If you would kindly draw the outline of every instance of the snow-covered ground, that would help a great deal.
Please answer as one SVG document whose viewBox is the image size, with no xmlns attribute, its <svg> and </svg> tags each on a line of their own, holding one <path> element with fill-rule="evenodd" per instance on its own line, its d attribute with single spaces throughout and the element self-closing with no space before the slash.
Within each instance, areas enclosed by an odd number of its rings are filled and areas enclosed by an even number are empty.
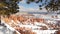
<svg viewBox="0 0 60 34">
<path fill-rule="evenodd" d="M 52 34 L 56 31 L 58 30 L 34 30 L 34 28 L 39 28 L 41 27 L 30 25 L 20 25 L 20 27 L 24 27 L 33 28 L 32 31 L 35 32 L 37 33 L 35 34 L 51 34 L 52 32 Z M 38 24 L 34 23 L 37 25 L 41 25 L 46 26 L 48 25 L 42 23 L 40 24 L 36 23 Z M 12 29 L 11 27 L 7 25 L 9 29 L 13 30 Z M 2 33 L 2 32 L 1 31 L 1 33 Z"/>
<path fill-rule="evenodd" d="M 1 25 L 0 26 L 0 34 L 14 34 L 12 33 L 14 32 L 9 29 Z"/>
<path fill-rule="evenodd" d="M 57 30 L 33 30 L 33 32 L 36 32 L 38 34 L 55 34 L 53 33 Z"/>
<path fill-rule="evenodd" d="M 20 27 L 32 28 L 32 31 L 37 33 L 37 34 L 54 34 L 55 31 L 57 31 L 57 30 L 39 30 L 35 28 L 42 28 L 42 27 L 40 27 L 40 26 L 46 26 L 47 28 L 49 28 L 47 24 L 43 23 L 34 22 L 34 25 L 30 24 L 29 25 L 18 24 Z M 18 31 L 11 27 L 2 20 L 2 23 L 4 23 L 7 26 L 7 28 L 9 28 L 10 30 L 14 31 L 14 30 L 17 31 Z M 45 15 L 41 16 L 42 18 L 46 18 L 47 19 L 49 18 L 50 19 L 51 17 L 50 16 L 45 16 L 45 17 L 43 17 Z M 53 19 L 52 21 L 50 21 L 51 23 L 56 23 L 56 22 L 54 22 L 55 20 L 60 20 L 60 19 Z M 37 16 L 37 14 L 34 15 Z M 47 22 L 49 22 L 49 20 Z M 39 26 L 37 26 L 38 24 Z M 39 16 L 39 15 L 38 16 Z M 54 21 L 53 20 L 54 20 Z M 36 29 L 36 30 L 35 30 Z M 1 33 L 2 33 L 2 32 Z"/>
<path fill-rule="evenodd" d="M 19 32 L 12 27 L 5 23 L 5 21 L 1 20 L 1 23 L 5 24 L 5 26 L 9 29 L 12 34 L 13 34 L 14 30 L 15 31 L 19 34 L 21 34 Z M 10 34 L 10 33 L 9 32 L 9 34 Z"/>
<path fill-rule="evenodd" d="M 41 27 L 30 25 L 19 25 L 22 27 L 32 28 L 32 31 L 35 32 L 37 33 L 35 34 L 53 34 L 56 33 L 54 32 L 58 30 L 35 30 L 34 28 L 41 28 Z M 44 27 L 44 24 L 40 24 L 43 25 Z"/>
<path fill-rule="evenodd" d="M 56 30 L 32 30 L 33 32 L 36 32 L 37 34 L 50 34 L 50 33 L 54 33 Z M 6 29 L 5 28 L 3 29 L 3 26 L 0 26 L 0 34 L 11 34 L 13 32 Z M 27 25 L 28 26 L 28 25 Z M 5 29 L 5 30 L 4 29 Z M 6 30 L 6 31 L 5 31 Z"/>
</svg>

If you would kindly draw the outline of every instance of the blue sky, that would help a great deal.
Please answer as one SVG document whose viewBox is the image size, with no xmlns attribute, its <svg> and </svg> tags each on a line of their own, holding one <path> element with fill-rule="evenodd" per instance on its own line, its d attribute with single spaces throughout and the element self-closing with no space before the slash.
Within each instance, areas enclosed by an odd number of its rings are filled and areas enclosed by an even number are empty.
<svg viewBox="0 0 60 34">
<path fill-rule="evenodd" d="M 35 3 L 33 3 L 27 4 L 25 0 L 24 0 L 18 4 L 20 5 L 18 6 L 22 6 L 26 8 L 37 8 L 39 6 Z"/>
<path fill-rule="evenodd" d="M 27 11 L 25 10 L 31 11 L 35 11 L 33 10 L 40 11 L 39 8 L 38 4 L 39 5 L 41 5 L 43 3 L 45 3 L 45 0 L 43 0 L 43 2 L 41 4 L 41 2 L 37 4 L 33 2 L 29 4 L 26 3 L 26 0 L 24 0 L 19 3 L 20 11 L 21 9 Z M 49 2 L 50 0 L 47 1 Z M 48 3 L 47 2 L 47 4 L 48 4 Z"/>
</svg>

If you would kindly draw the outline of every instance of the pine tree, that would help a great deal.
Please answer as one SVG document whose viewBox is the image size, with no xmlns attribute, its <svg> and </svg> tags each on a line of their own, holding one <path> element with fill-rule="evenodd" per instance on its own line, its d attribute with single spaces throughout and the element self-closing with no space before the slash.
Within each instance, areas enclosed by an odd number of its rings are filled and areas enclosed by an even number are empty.
<svg viewBox="0 0 60 34">
<path fill-rule="evenodd" d="M 48 0 L 46 0 L 45 3 L 46 6 L 43 8 L 46 8 L 47 11 L 56 11 L 60 10 L 60 0 L 50 0 L 50 1 L 47 6 L 46 3 Z M 38 3 L 43 1 L 45 0 L 36 0 L 38 1 L 34 0 L 28 0 L 27 3 L 28 4 L 30 4 L 32 2 Z M 44 4 L 43 5 L 39 5 L 40 8 L 38 9 L 43 9 L 41 8 Z"/>
<path fill-rule="evenodd" d="M 13 14 L 19 12 L 18 10 L 19 8 L 17 4 L 18 4 L 19 0 L 0 0 L 0 15 L 6 15 Z"/>
</svg>

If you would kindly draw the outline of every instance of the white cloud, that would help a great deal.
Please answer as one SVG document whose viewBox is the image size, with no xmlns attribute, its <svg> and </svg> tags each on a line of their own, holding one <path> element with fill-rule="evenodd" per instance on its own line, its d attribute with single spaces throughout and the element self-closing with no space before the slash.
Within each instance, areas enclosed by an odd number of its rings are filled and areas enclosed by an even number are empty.
<svg viewBox="0 0 60 34">
<path fill-rule="evenodd" d="M 27 1 L 24 0 L 20 1 L 20 3 L 27 3 L 25 2 Z"/>
<path fill-rule="evenodd" d="M 28 11 L 33 12 L 31 11 L 35 12 L 37 11 L 40 12 L 38 11 L 42 12 L 46 12 L 46 9 L 45 8 L 41 10 L 38 8 L 26 8 L 22 6 L 18 6 L 21 8 L 18 10 L 23 11 L 30 12 Z"/>
</svg>

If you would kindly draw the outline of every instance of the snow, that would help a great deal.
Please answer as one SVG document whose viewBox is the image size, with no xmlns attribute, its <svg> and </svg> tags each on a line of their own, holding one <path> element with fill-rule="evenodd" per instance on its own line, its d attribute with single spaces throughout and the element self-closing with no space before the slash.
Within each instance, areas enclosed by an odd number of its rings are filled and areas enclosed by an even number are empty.
<svg viewBox="0 0 60 34">
<path fill-rule="evenodd" d="M 48 26 L 46 24 L 42 23 L 35 22 L 35 25 L 37 25 Z"/>
<path fill-rule="evenodd" d="M 0 31 L 0 34 L 4 34 L 4 33 Z"/>
<path fill-rule="evenodd" d="M 45 26 L 48 28 L 48 26 L 46 24 L 42 23 L 35 22 L 35 25 L 28 25 L 24 25 L 20 24 L 19 26 L 21 27 L 32 28 L 32 31 L 37 33 L 38 34 L 50 34 L 55 32 L 56 31 L 58 30 L 35 30 L 35 28 L 42 28 L 37 26 L 36 25 L 38 25 L 42 26 L 40 25 Z M 2 24 L 3 22 L 7 27 L 8 28 L 13 31 L 15 30 L 15 29 L 11 27 L 2 20 Z M 18 30 L 17 32 L 19 33 Z M 12 22 L 13 22 L 13 21 L 12 20 Z"/>
<path fill-rule="evenodd" d="M 48 29 L 48 26 L 46 24 L 42 23 L 35 22 L 35 25 L 44 26 L 46 26 Z"/>
<path fill-rule="evenodd" d="M 33 29 L 38 28 L 42 28 L 37 26 L 31 25 L 20 25 L 20 27 L 32 28 Z"/>
<path fill-rule="evenodd" d="M 2 20 L 1 19 L 2 24 L 3 22 L 7 27 L 8 28 L 13 31 L 15 30 L 15 29 L 11 27 Z"/>
<path fill-rule="evenodd" d="M 1 19 L 1 23 L 2 23 L 6 24 L 4 25 L 8 27 L 6 28 L 8 28 L 12 31 L 15 31 L 19 34 L 21 34 L 19 32 L 7 24 L 2 20 Z"/>
<path fill-rule="evenodd" d="M 37 33 L 38 34 L 49 34 L 53 33 L 54 34 L 55 31 L 58 31 L 56 30 L 32 30 L 32 31 Z"/>
</svg>

